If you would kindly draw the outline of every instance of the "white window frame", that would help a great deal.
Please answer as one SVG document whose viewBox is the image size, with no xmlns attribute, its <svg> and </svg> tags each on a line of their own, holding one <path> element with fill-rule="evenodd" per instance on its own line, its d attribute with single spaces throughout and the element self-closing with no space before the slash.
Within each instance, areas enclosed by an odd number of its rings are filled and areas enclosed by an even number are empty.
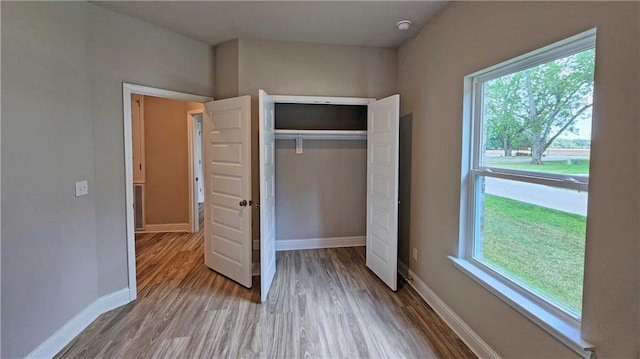
<svg viewBox="0 0 640 359">
<path fill-rule="evenodd" d="M 485 166 L 482 162 L 481 154 L 484 147 L 482 129 L 482 85 L 488 81 L 596 47 L 596 30 L 595 28 L 515 58 L 466 76 L 464 80 L 463 131 L 460 220 L 460 238 L 458 256 L 450 257 L 457 268 L 585 358 L 595 356 L 595 347 L 581 338 L 581 318 L 570 313 L 539 295 L 529 290 L 487 265 L 474 258 L 475 238 L 479 238 L 481 210 L 477 195 L 482 193 L 481 186 L 483 177 L 491 177 L 582 191 L 588 191 L 589 176 L 563 175 L 506 169 Z"/>
</svg>

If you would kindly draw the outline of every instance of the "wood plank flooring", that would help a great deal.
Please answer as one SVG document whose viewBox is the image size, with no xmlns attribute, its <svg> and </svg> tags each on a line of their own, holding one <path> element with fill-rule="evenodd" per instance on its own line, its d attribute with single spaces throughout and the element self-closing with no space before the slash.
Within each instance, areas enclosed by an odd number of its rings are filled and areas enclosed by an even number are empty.
<svg viewBox="0 0 640 359">
<path fill-rule="evenodd" d="M 395 294 L 365 267 L 365 247 L 277 252 L 277 273 L 266 303 L 259 303 L 259 277 L 254 277 L 253 288 L 247 289 L 207 268 L 203 261 L 203 235 L 201 231 L 195 234 L 144 234 L 136 239 L 138 299 L 134 302 L 102 315 L 59 353 L 56 358 L 359 358 L 476 358 L 465 345 L 407 284 L 403 283 Z"/>
</svg>

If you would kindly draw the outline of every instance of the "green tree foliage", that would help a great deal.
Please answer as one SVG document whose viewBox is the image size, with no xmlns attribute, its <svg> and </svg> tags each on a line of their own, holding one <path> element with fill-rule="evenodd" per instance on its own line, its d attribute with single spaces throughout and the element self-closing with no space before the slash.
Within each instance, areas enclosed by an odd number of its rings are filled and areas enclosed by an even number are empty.
<svg viewBox="0 0 640 359">
<path fill-rule="evenodd" d="M 488 81 L 484 85 L 484 101 L 486 148 L 503 148 L 505 156 L 511 156 L 512 150 L 525 146 L 531 148 L 532 164 L 542 164 L 542 153 L 565 131 L 576 132 L 575 124 L 581 117 L 591 117 L 594 69 L 595 49 L 591 49 Z"/>
</svg>

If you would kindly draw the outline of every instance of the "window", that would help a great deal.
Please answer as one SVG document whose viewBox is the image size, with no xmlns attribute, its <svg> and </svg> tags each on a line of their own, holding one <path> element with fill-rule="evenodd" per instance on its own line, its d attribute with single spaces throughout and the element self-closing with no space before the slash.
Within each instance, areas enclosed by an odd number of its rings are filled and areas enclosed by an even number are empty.
<svg viewBox="0 0 640 359">
<path fill-rule="evenodd" d="M 461 210 L 461 243 L 459 256 L 453 260 L 462 269 L 506 301 L 548 327 L 549 316 L 578 329 L 575 341 L 579 341 L 579 330 L 581 315 L 587 212 L 595 53 L 595 29 L 465 77 L 465 97 Z M 564 330 L 551 328 L 556 333 Z"/>
</svg>

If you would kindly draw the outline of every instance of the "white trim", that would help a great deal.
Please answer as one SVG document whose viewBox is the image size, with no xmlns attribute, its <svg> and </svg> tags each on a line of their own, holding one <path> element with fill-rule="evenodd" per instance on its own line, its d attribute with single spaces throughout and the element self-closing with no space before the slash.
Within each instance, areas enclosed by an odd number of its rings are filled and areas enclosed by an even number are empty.
<svg viewBox="0 0 640 359">
<path fill-rule="evenodd" d="M 133 194 L 132 141 L 131 97 L 133 93 L 144 95 L 202 103 L 214 100 L 209 97 L 155 88 L 127 83 L 123 83 L 123 120 L 125 183 L 125 204 L 126 226 L 128 280 L 129 294 L 130 300 L 134 300 L 137 296 L 136 268 L 135 253 L 135 235 L 134 212 L 133 206 L 134 200 Z"/>
<path fill-rule="evenodd" d="M 195 179 L 197 175 L 197 170 L 198 164 L 195 163 L 196 157 L 195 152 L 198 145 L 194 139 L 197 131 L 196 128 L 196 120 L 193 115 L 204 114 L 204 109 L 188 110 L 187 113 L 188 146 L 188 164 L 189 186 L 189 193 L 191 194 L 189 202 L 189 219 L 190 231 L 193 233 L 199 231 L 199 219 L 198 186 L 195 185 Z"/>
<path fill-rule="evenodd" d="M 191 232 L 191 223 L 169 223 L 167 224 L 145 224 L 145 230 L 136 232 L 137 233 L 147 233 L 170 232 Z"/>
<path fill-rule="evenodd" d="M 513 308 L 582 356 L 588 357 L 592 355 L 593 346 L 580 338 L 580 318 L 533 291 L 504 276 L 489 266 L 474 258 L 480 245 L 481 202 L 478 198 L 483 191 L 481 177 L 493 177 L 523 182 L 584 191 L 588 191 L 589 176 L 558 175 L 489 167 L 482 163 L 480 156 L 484 147 L 482 131 L 484 125 L 482 99 L 483 93 L 482 84 L 492 79 L 570 55 L 594 47 L 596 39 L 595 28 L 464 77 L 461 186 L 460 207 L 460 232 L 459 249 L 456 258 L 450 257 L 456 267 Z"/>
<path fill-rule="evenodd" d="M 432 290 L 409 268 L 409 283 L 429 306 L 434 310 L 470 349 L 475 354 L 480 358 L 492 358 L 499 359 L 502 357 L 497 353 L 477 334 Z"/>
<path fill-rule="evenodd" d="M 366 244 L 366 236 L 352 236 L 350 237 L 339 237 L 317 238 L 276 240 L 276 251 L 300 250 L 309 249 L 331 248 L 365 246 Z"/>
<path fill-rule="evenodd" d="M 539 65 L 589 49 L 596 46 L 596 42 L 597 28 L 591 28 L 591 29 L 540 48 L 474 73 L 468 76 L 476 78 L 483 82 Z"/>
<path fill-rule="evenodd" d="M 482 269 L 477 268 L 474 264 L 466 260 L 449 256 L 455 267 L 524 316 L 536 324 L 575 352 L 579 355 L 585 358 L 591 358 L 595 356 L 595 346 L 587 341 L 581 338 L 581 332 L 580 323 L 574 320 L 569 319 L 565 319 L 561 316 L 549 311 L 546 306 L 535 302 L 530 296 L 520 293 L 488 274 Z"/>
<path fill-rule="evenodd" d="M 322 104 L 345 105 L 367 105 L 377 99 L 373 98 L 365 98 L 343 97 L 310 96 L 281 95 L 270 95 L 271 99 L 276 103 L 285 103 L 308 104 Z"/>
<path fill-rule="evenodd" d="M 30 353 L 25 358 L 52 358 L 57 354 L 100 315 L 130 302 L 129 288 L 124 288 L 101 297 L 97 299 L 82 310 Z"/>
<path fill-rule="evenodd" d="M 481 176 L 498 178 L 529 183 L 556 187 L 588 192 L 589 178 L 588 176 L 569 175 L 561 175 L 538 172 L 512 170 L 495 168 L 481 167 L 482 168 L 472 169 L 471 172 L 474 176 Z"/>
</svg>

